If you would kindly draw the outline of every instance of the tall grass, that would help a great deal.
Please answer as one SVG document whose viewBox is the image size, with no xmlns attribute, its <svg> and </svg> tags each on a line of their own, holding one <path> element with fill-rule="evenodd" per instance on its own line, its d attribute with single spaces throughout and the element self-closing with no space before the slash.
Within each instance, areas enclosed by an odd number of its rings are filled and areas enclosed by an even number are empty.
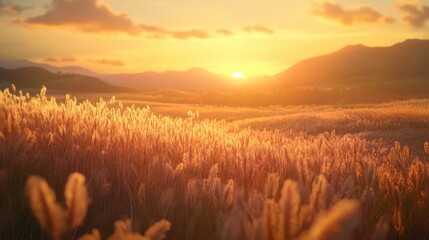
<svg viewBox="0 0 429 240">
<path fill-rule="evenodd" d="M 62 103 L 46 96 L 46 88 L 38 96 L 32 97 L 6 89 L 0 93 L 0 235 L 1 239 L 45 238 L 57 228 L 51 224 L 37 224 L 39 216 L 34 205 L 44 201 L 66 213 L 65 225 L 74 226 L 72 237 L 89 236 L 93 227 L 92 237 L 107 236 L 120 232 L 133 234 L 137 232 L 157 236 L 149 227 L 163 218 L 172 223 L 170 231 L 166 233 L 167 239 L 402 239 L 429 239 L 429 142 L 420 147 L 422 155 L 417 156 L 398 142 L 388 147 L 380 141 L 367 140 L 357 135 L 337 135 L 335 131 L 316 134 L 286 134 L 281 131 L 258 131 L 222 121 L 206 120 L 191 111 L 186 118 L 174 118 L 153 115 L 149 108 L 124 107 L 115 100 L 79 103 L 67 95 Z M 83 186 L 87 187 L 90 204 L 86 211 L 86 205 L 72 207 L 74 211 L 66 210 L 78 202 L 73 196 L 85 197 Z M 67 181 L 69 174 L 80 171 L 86 178 L 86 184 L 79 178 Z M 409 122 L 413 121 L 398 114 L 395 120 Z M 27 180 L 36 184 L 25 191 Z M 410 123 L 410 127 L 426 129 L 426 125 L 414 125 Z M 55 238 L 65 237 L 60 234 L 50 234 Z M 361 114 L 362 121 L 368 118 L 368 114 Z M 80 215 L 87 215 L 82 223 Z M 44 178 L 29 177 L 35 174 Z M 390 113 L 393 109 L 380 110 Z"/>
</svg>

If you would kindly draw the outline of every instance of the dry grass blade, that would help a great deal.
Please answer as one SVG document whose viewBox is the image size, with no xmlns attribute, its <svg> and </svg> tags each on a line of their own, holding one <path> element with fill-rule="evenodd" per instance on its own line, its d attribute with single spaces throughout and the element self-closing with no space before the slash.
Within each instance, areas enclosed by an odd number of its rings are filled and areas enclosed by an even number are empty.
<svg viewBox="0 0 429 240">
<path fill-rule="evenodd" d="M 56 197 L 54 191 L 50 188 L 48 184 L 43 178 L 36 176 L 30 176 L 27 181 L 25 190 L 27 198 L 29 199 L 29 204 L 41 226 L 49 232 L 53 239 L 59 239 L 61 235 L 66 229 L 66 214 L 60 204 L 56 201 Z"/>
<path fill-rule="evenodd" d="M 89 202 L 87 188 L 85 184 L 85 178 L 82 174 L 78 173 L 72 173 L 69 177 L 65 187 L 65 193 L 64 191 L 65 198 L 68 214 L 68 225 L 69 229 L 74 229 L 80 224 L 81 224 L 86 215 Z"/>
<path fill-rule="evenodd" d="M 389 216 L 385 215 L 381 217 L 380 218 L 375 227 L 373 235 L 371 239 L 374 240 L 383 240 L 388 238 L 389 231 L 389 227 L 390 221 Z"/>
<path fill-rule="evenodd" d="M 324 175 L 319 175 L 315 182 L 313 183 L 312 188 L 310 199 L 310 204 L 311 202 L 312 207 L 318 210 L 322 210 L 327 209 L 329 205 L 332 198 L 332 189 L 330 185 L 327 181 Z"/>
<path fill-rule="evenodd" d="M 353 239 L 353 234 L 355 229 L 359 224 L 361 220 L 361 216 L 360 207 L 359 201 L 355 200 L 341 200 L 331 208 L 328 212 L 320 214 L 316 219 L 314 223 L 309 231 L 308 235 L 303 238 L 309 240 L 344 240 Z"/>
<path fill-rule="evenodd" d="M 115 232 L 106 240 L 152 240 L 137 233 L 133 233 L 131 230 L 131 221 L 129 220 L 124 221 L 120 220 L 115 222 L 114 227 L 115 225 Z"/>
<path fill-rule="evenodd" d="M 81 236 L 82 230 L 97 227 L 99 231 L 86 235 L 85 239 L 98 239 L 102 234 L 106 239 L 114 230 L 112 224 L 117 217 L 130 216 L 138 227 L 151 225 L 155 220 L 166 219 L 175 225 L 166 235 L 175 239 L 233 239 L 242 240 L 283 239 L 347 239 L 353 235 L 354 239 L 378 239 L 384 236 L 394 239 L 428 238 L 429 186 L 429 99 L 360 106 L 318 106 L 229 109 L 201 105 L 204 114 L 201 119 L 193 111 L 187 119 L 186 112 L 191 105 L 157 103 L 152 112 L 148 107 L 138 107 L 144 103 L 134 97 L 124 106 L 102 100 L 99 95 L 82 95 L 78 100 L 68 95 L 58 100 L 45 95 L 46 88 L 37 96 L 14 94 L 8 90 L 0 91 L 0 191 L 4 196 L 0 198 L 0 239 L 15 239 L 40 235 L 40 227 L 55 238 Z M 155 225 L 148 230 L 146 237 L 132 232 L 129 222 L 119 221 L 112 239 L 132 238 L 136 239 L 161 238 L 170 224 Z M 21 184 L 22 174 L 35 171 L 55 184 L 55 193 L 61 193 L 61 205 L 57 201 L 54 192 L 42 178 L 30 177 L 26 191 L 31 208 L 18 205 L 22 197 Z M 55 180 L 68 176 L 70 169 L 87 173 L 87 183 L 81 174 L 72 174 L 64 189 Z M 23 221 L 22 217 L 30 214 L 32 208 L 42 227 L 37 226 L 37 221 Z M 357 225 L 361 216 L 357 202 L 341 199 L 359 199 L 364 220 Z M 95 203 L 88 214 L 88 195 L 86 187 Z"/>
<path fill-rule="evenodd" d="M 287 240 L 295 238 L 297 233 L 299 229 L 299 222 L 298 215 L 301 203 L 301 198 L 299 190 L 297 183 L 291 180 L 286 180 L 283 185 L 281 193 L 281 197 L 279 201 L 280 213 L 281 213 L 280 220 L 280 237 Z"/>
<path fill-rule="evenodd" d="M 151 239 L 152 240 L 161 240 L 165 238 L 165 232 L 169 231 L 171 226 L 171 224 L 170 222 L 165 220 L 162 220 L 154 224 L 145 232 L 145 236 Z"/>
<path fill-rule="evenodd" d="M 86 234 L 79 238 L 79 240 L 99 240 L 101 239 L 101 235 L 98 229 L 93 229 L 91 232 L 91 233 Z"/>
<path fill-rule="evenodd" d="M 279 228 L 279 222 L 277 210 L 276 202 L 271 199 L 265 200 L 263 212 L 262 214 L 264 231 L 264 235 L 263 239 L 268 240 L 276 240 L 278 236 Z"/>
</svg>

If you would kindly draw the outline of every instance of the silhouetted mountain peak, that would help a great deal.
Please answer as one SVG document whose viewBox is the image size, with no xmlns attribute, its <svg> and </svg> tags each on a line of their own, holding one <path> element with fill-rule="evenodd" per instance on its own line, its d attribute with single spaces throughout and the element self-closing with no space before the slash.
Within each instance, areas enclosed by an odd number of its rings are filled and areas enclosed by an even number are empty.
<svg viewBox="0 0 429 240">
<path fill-rule="evenodd" d="M 356 51 L 369 48 L 368 46 L 361 44 L 357 44 L 353 45 L 349 45 L 344 47 L 339 51 Z"/>
<path fill-rule="evenodd" d="M 411 82 L 428 83 L 429 75 L 429 70 L 428 66 L 429 58 L 429 40 L 412 39 L 387 47 L 368 47 L 361 44 L 348 46 L 332 53 L 304 60 L 294 65 L 287 70 L 275 77 L 283 83 L 290 84 L 320 86 L 328 86 L 338 84 L 348 84 L 355 85 L 384 83 L 382 84 L 404 83 Z"/>
<path fill-rule="evenodd" d="M 429 40 L 423 39 L 408 39 L 404 41 L 393 45 L 394 46 L 405 46 L 416 45 L 425 44 L 429 44 Z"/>
<path fill-rule="evenodd" d="M 131 91 L 127 89 L 110 85 L 94 77 L 80 75 L 72 73 L 53 73 L 41 67 L 31 66 L 9 69 L 0 67 L 0 84 L 7 86 L 13 84 L 20 89 L 28 88 L 35 89 L 40 89 L 43 85 L 50 89 L 69 91 L 79 91 L 102 92 L 110 92 Z"/>
<path fill-rule="evenodd" d="M 361 52 L 371 48 L 362 44 L 357 44 L 353 45 L 350 45 L 346 46 L 335 52 L 337 54 L 352 54 L 357 52 Z"/>
<path fill-rule="evenodd" d="M 429 40 L 415 39 L 410 39 L 403 42 L 399 43 L 398 43 L 392 46 L 392 48 L 397 49 L 403 51 L 412 51 L 417 53 L 423 51 L 421 52 L 428 50 L 429 48 Z"/>
<path fill-rule="evenodd" d="M 71 66 L 59 67 L 51 65 L 44 63 L 33 62 L 28 60 L 25 60 L 21 59 L 23 60 L 8 61 L 4 60 L 0 60 L 0 66 L 1 66 L 7 69 L 15 69 L 25 67 L 37 67 L 42 68 L 48 71 L 53 73 L 57 73 L 62 72 L 60 73 L 76 74 L 90 76 L 99 78 L 102 76 L 97 73 L 85 68 L 77 66 Z"/>
<path fill-rule="evenodd" d="M 10 70 L 8 71 L 21 75 L 19 76 L 25 75 L 31 77 L 39 77 L 43 76 L 43 77 L 52 75 L 52 73 L 42 68 L 33 66 L 29 66 L 27 67 L 23 67 Z M 9 70 L 4 68 L 3 68 L 5 70 Z"/>
</svg>

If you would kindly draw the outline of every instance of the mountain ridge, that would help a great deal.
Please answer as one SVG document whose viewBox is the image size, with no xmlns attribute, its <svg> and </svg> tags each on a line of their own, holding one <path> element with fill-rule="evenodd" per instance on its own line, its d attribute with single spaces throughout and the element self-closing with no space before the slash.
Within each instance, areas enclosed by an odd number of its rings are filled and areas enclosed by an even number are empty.
<svg viewBox="0 0 429 240">
<path fill-rule="evenodd" d="M 9 61 L 0 61 L 0 67 L 8 68 L 27 66 L 36 66 L 47 70 L 53 73 L 78 74 L 97 78 L 109 84 L 135 88 L 140 90 L 161 89 L 200 90 L 206 91 L 222 89 L 233 86 L 252 85 L 301 86 L 329 87 L 386 84 L 429 84 L 429 39 L 408 39 L 407 40 L 388 46 L 371 47 L 361 44 L 348 45 L 334 52 L 302 60 L 276 75 L 267 77 L 249 78 L 242 82 L 236 83 L 227 76 L 216 74 L 199 67 L 195 67 L 184 71 L 171 70 L 160 72 L 150 71 L 131 73 L 101 74 L 79 66 L 56 67 L 48 64 L 31 62 L 27 60 Z"/>
<path fill-rule="evenodd" d="M 39 89 L 45 85 L 48 89 L 77 92 L 129 92 L 132 90 L 125 88 L 111 85 L 99 79 L 94 77 L 75 74 L 53 73 L 40 67 L 32 66 L 28 67 L 24 67 L 12 69 L 7 69 L 0 66 L 0 86 L 5 87 L 9 87 L 12 83 L 19 89 Z"/>
<path fill-rule="evenodd" d="M 362 44 L 354 45 L 350 45 L 332 53 L 318 56 L 301 61 L 273 77 L 278 84 L 322 86 L 326 85 L 349 84 L 375 84 L 388 83 L 397 84 L 409 82 L 424 83 L 428 83 L 429 73 L 429 40 L 410 39 L 387 47 L 368 47 Z"/>
</svg>

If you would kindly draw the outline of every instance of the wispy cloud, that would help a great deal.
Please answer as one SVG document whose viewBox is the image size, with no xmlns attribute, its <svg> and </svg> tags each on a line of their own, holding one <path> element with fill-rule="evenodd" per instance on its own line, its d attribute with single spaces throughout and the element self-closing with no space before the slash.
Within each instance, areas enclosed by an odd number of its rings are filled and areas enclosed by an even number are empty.
<svg viewBox="0 0 429 240">
<path fill-rule="evenodd" d="M 141 31 L 125 13 L 116 13 L 106 4 L 101 1 L 93 0 L 52 0 L 51 6 L 44 14 L 37 16 L 28 18 L 24 20 L 24 23 L 31 25 L 65 26 L 71 27 L 86 32 L 122 32 L 132 35 L 136 35 Z"/>
<path fill-rule="evenodd" d="M 196 38 L 205 39 L 210 37 L 206 31 L 197 29 L 183 30 L 168 30 L 161 27 L 153 26 L 142 24 L 137 24 L 131 20 L 128 14 L 115 12 L 112 8 L 101 0 L 52 0 L 51 6 L 45 13 L 38 16 L 31 17 L 18 22 L 28 26 L 33 26 L 38 25 L 47 26 L 68 27 L 76 29 L 80 31 L 93 33 L 104 32 L 125 33 L 132 36 L 141 34 L 143 32 L 150 33 L 151 36 L 163 38 L 168 37 L 180 39 Z"/>
<path fill-rule="evenodd" d="M 202 39 L 206 39 L 210 37 L 209 33 L 205 31 L 200 29 L 180 30 L 169 30 L 159 27 L 147 25 L 140 25 L 141 30 L 147 33 L 149 33 L 149 36 L 157 38 L 161 38 L 170 37 L 180 39 L 197 38 Z"/>
<path fill-rule="evenodd" d="M 245 32 L 252 33 L 257 33 L 270 34 L 274 34 L 275 32 L 274 30 L 270 29 L 267 27 L 259 25 L 252 25 L 250 26 L 246 26 L 244 29 Z"/>
<path fill-rule="evenodd" d="M 197 29 L 194 29 L 190 30 L 173 31 L 169 31 L 169 33 L 172 37 L 180 39 L 185 39 L 195 37 L 193 38 L 205 39 L 210 37 L 210 36 L 206 31 Z"/>
<path fill-rule="evenodd" d="M 125 64 L 120 60 L 113 60 L 101 59 L 99 60 L 93 61 L 99 64 L 106 65 L 108 65 L 118 67 L 125 66 Z"/>
<path fill-rule="evenodd" d="M 401 3 L 397 5 L 398 10 L 400 10 L 403 14 L 401 19 L 410 25 L 416 27 L 423 27 L 425 24 L 429 19 L 429 5 L 422 5 L 421 8 L 417 2 L 412 3 L 408 2 L 409 3 Z"/>
<path fill-rule="evenodd" d="M 72 62 L 76 61 L 75 59 L 71 57 L 66 57 L 60 58 L 48 57 L 50 58 L 46 58 L 42 61 L 49 62 L 54 62 L 52 63 L 56 62 L 54 63 L 59 62 Z"/>
<path fill-rule="evenodd" d="M 371 23 L 384 22 L 391 23 L 395 21 L 393 18 L 385 16 L 376 10 L 368 6 L 361 6 L 353 8 L 347 9 L 337 3 L 325 2 L 320 4 L 315 4 L 315 8 L 312 10 L 312 14 L 340 22 L 344 25 L 349 25 L 367 23 Z"/>
<path fill-rule="evenodd" d="M 71 57 L 63 57 L 65 58 L 61 58 L 60 61 L 65 62 L 73 62 L 77 60 Z"/>
<path fill-rule="evenodd" d="M 218 29 L 217 32 L 218 33 L 225 36 L 231 36 L 235 34 L 230 30 L 226 29 L 225 29 Z"/>
<path fill-rule="evenodd" d="M 25 10 L 30 9 L 30 7 L 25 7 L 7 2 L 2 0 L 0 0 L 0 15 L 18 15 L 21 13 Z"/>
<path fill-rule="evenodd" d="M 50 57 L 48 58 L 46 58 L 42 61 L 47 62 L 58 62 L 58 59 Z"/>
</svg>

